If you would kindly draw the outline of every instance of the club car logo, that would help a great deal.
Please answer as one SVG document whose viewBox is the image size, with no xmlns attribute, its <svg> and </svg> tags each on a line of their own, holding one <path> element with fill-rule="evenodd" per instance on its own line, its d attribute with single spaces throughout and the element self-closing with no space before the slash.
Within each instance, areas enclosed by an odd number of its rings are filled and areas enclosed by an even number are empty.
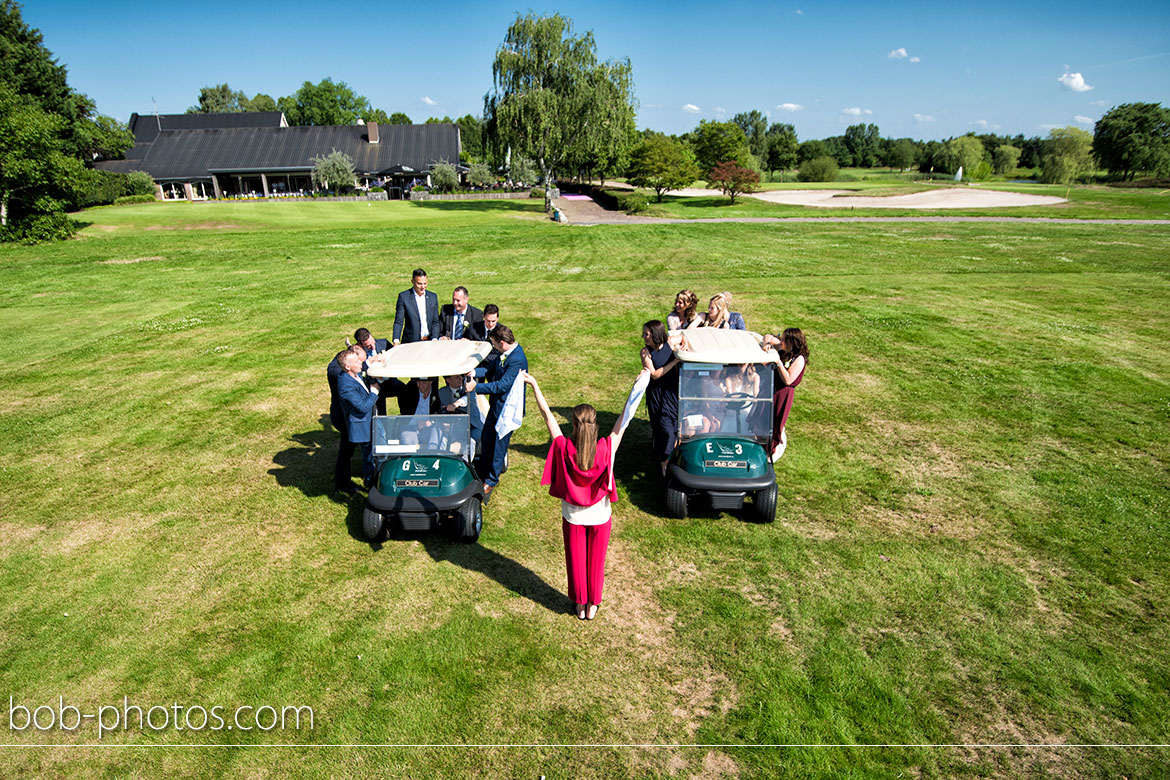
<svg viewBox="0 0 1170 780">
<path fill-rule="evenodd" d="M 437 459 L 430 463 L 424 461 L 407 459 L 402 461 L 401 469 L 407 476 L 395 479 L 396 488 L 438 487 L 440 482 L 438 478 L 429 478 L 427 474 L 439 468 L 439 460 Z"/>
<path fill-rule="evenodd" d="M 706 454 L 718 459 L 704 459 L 704 467 L 719 469 L 745 469 L 749 466 L 746 460 L 733 459 L 743 454 L 743 446 L 739 443 L 730 445 L 719 442 L 708 441 L 705 446 Z"/>
</svg>

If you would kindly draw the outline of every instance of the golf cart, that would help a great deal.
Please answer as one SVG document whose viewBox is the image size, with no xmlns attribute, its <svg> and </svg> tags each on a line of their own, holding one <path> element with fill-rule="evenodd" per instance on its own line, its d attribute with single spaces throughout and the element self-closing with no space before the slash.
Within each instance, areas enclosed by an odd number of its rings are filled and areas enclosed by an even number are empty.
<svg viewBox="0 0 1170 780">
<path fill-rule="evenodd" d="M 763 350 L 761 336 L 750 331 L 714 329 L 686 330 L 684 346 L 675 352 L 681 362 L 679 388 L 679 424 L 677 444 L 668 462 L 666 496 L 668 514 L 684 519 L 700 495 L 706 495 L 713 510 L 740 510 L 750 494 L 754 518 L 760 522 L 774 522 L 777 498 L 776 476 L 769 455 L 773 418 L 773 365 L 779 360 L 775 352 Z"/>
<path fill-rule="evenodd" d="M 405 531 L 429 531 L 448 523 L 456 537 L 468 542 L 476 541 L 482 529 L 484 488 L 472 465 L 474 451 L 469 414 L 377 415 L 373 416 L 371 443 L 376 469 L 363 517 L 364 534 L 371 542 L 380 538 L 387 525 L 396 522 Z M 366 373 L 376 378 L 405 377 L 423 378 L 463 375 L 473 370 L 491 351 L 490 343 L 461 339 L 408 343 L 391 349 L 380 362 L 371 362 Z"/>
</svg>

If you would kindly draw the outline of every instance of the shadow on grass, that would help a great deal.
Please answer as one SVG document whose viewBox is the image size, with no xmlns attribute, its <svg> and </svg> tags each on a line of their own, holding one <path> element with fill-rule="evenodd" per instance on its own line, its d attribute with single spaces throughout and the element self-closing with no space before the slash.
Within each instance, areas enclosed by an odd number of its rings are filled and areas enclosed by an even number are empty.
<svg viewBox="0 0 1170 780">
<path fill-rule="evenodd" d="M 407 538 L 418 538 L 427 552 L 437 563 L 450 562 L 470 571 L 479 573 L 493 580 L 517 595 L 528 599 L 554 613 L 568 613 L 571 606 L 567 595 L 553 588 L 528 567 L 479 543 L 473 544 L 444 538 L 439 532 L 422 535 L 412 534 Z"/>
<path fill-rule="evenodd" d="M 488 213 L 529 213 L 538 214 L 543 213 L 543 199 L 511 199 L 457 200 L 443 200 L 411 201 L 413 206 L 420 209 L 446 211 L 472 211 Z"/>
<path fill-rule="evenodd" d="M 273 458 L 274 467 L 268 471 L 280 486 L 297 488 L 308 497 L 326 496 L 337 504 L 347 504 L 347 496 L 332 490 L 333 474 L 340 437 L 330 426 L 328 414 L 322 414 L 320 418 L 321 428 L 290 435 L 289 439 L 296 444 L 275 454 Z M 360 448 L 351 463 L 351 473 L 361 476 Z M 359 512 L 358 523 L 359 535 L 361 520 Z"/>
</svg>

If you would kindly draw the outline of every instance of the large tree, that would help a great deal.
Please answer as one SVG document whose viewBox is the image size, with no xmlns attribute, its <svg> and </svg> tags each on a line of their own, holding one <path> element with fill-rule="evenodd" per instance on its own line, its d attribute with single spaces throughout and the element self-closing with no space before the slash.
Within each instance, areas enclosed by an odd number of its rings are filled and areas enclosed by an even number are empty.
<svg viewBox="0 0 1170 780">
<path fill-rule="evenodd" d="M 880 162 L 881 138 L 878 126 L 872 123 L 864 124 L 865 123 L 848 126 L 843 137 L 843 141 L 853 159 L 853 164 L 859 167 L 874 167 Z"/>
<path fill-rule="evenodd" d="M 767 118 L 758 110 L 752 110 L 748 112 L 742 112 L 735 115 L 732 120 L 743 132 L 751 152 L 761 162 L 767 155 L 768 148 L 767 135 Z"/>
<path fill-rule="evenodd" d="M 540 17 L 531 13 L 515 18 L 493 60 L 493 90 L 485 96 L 485 119 L 498 151 L 529 157 L 537 163 L 547 183 L 570 162 L 612 155 L 621 144 L 629 144 L 635 109 L 629 59 L 598 62 L 592 32 L 575 35 L 571 19 L 558 15 Z"/>
<path fill-rule="evenodd" d="M 1114 107 L 1096 122 L 1093 139 L 1093 151 L 1100 163 L 1112 174 L 1131 181 L 1137 173 L 1146 172 L 1161 176 L 1170 173 L 1170 109 L 1155 103 L 1131 103 Z"/>
<path fill-rule="evenodd" d="M 344 82 L 335 82 L 330 78 L 326 78 L 316 85 L 306 80 L 294 95 L 280 98 L 277 104 L 279 109 L 283 111 L 289 124 L 293 126 L 353 125 L 358 118 L 364 118 L 372 113 L 372 108 L 367 98 L 357 94 Z"/>
<path fill-rule="evenodd" d="M 961 169 L 969 176 L 974 172 L 979 163 L 983 160 L 984 152 L 983 144 L 971 134 L 948 140 L 940 152 L 941 160 L 937 161 L 949 172 L 956 173 Z"/>
<path fill-rule="evenodd" d="M 249 102 L 245 92 L 234 90 L 226 83 L 208 87 L 202 87 L 196 105 L 187 109 L 187 114 L 230 113 L 244 112 Z"/>
<path fill-rule="evenodd" d="M 735 122 L 716 122 L 708 120 L 701 120 L 699 125 L 690 135 L 690 141 L 701 169 L 706 173 L 720 162 L 733 161 L 744 167 L 748 165 L 750 152 L 745 134 Z"/>
<path fill-rule="evenodd" d="M 1051 130 L 1045 144 L 1045 149 L 1041 165 L 1041 181 L 1047 183 L 1068 184 L 1091 172 L 1093 168 L 1093 157 L 1092 150 L 1093 136 L 1085 130 L 1071 126 Z"/>
<path fill-rule="evenodd" d="M 460 137 L 462 152 L 470 162 L 484 162 L 484 141 L 483 137 L 484 129 L 483 121 L 478 117 L 468 114 L 455 121 L 460 129 Z"/>
<path fill-rule="evenodd" d="M 654 189 L 659 203 L 665 192 L 683 188 L 694 182 L 701 174 L 693 154 L 684 144 L 660 134 L 656 134 L 643 140 L 632 152 L 628 180 L 632 185 Z"/>
<path fill-rule="evenodd" d="M 796 167 L 798 160 L 798 139 L 793 125 L 784 123 L 773 123 L 767 132 L 767 153 L 764 159 L 767 169 L 771 172 L 778 170 L 782 171 Z"/>
<path fill-rule="evenodd" d="M 40 32 L 24 24 L 19 5 L 11 0 L 0 0 L 0 121 L 4 122 L 0 132 L 0 219 L 5 237 L 33 239 L 67 236 L 72 228 L 63 211 L 76 192 L 78 172 L 96 159 L 118 158 L 134 141 L 125 124 L 97 113 L 92 99 L 69 88 L 66 70 L 44 46 Z"/>
</svg>

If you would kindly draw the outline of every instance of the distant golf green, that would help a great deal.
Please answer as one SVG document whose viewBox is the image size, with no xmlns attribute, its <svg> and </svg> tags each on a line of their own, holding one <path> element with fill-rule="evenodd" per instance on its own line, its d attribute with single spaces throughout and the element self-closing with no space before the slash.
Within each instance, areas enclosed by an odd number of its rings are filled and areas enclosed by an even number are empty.
<svg viewBox="0 0 1170 780">
<path fill-rule="evenodd" d="M 3 774 L 15 777 L 715 777 L 772 778 L 1161 777 L 1165 748 L 1012 748 L 991 745 L 1159 745 L 1168 742 L 1170 613 L 1170 227 L 1081 224 L 724 224 L 561 226 L 544 219 L 538 200 L 480 202 L 149 204 L 84 211 L 78 239 L 39 247 L 0 246 L 0 606 L 0 683 L 15 706 L 138 707 L 312 707 L 313 728 L 120 728 L 8 729 L 5 748 Z M 729 513 L 667 519 L 643 410 L 618 453 L 615 516 L 604 603 L 595 622 L 581 623 L 569 612 L 558 503 L 538 484 L 548 439 L 533 406 L 513 441 L 511 466 L 487 509 L 479 544 L 401 533 L 373 547 L 361 537 L 362 498 L 330 493 L 337 436 L 328 426 L 325 366 L 359 325 L 389 337 L 396 295 L 422 266 L 443 303 L 463 283 L 476 306 L 498 303 L 558 415 L 580 401 L 595 403 L 610 426 L 637 372 L 642 322 L 665 317 L 679 288 L 708 297 L 726 289 L 753 331 L 802 327 L 812 352 L 789 422 L 776 523 L 761 526 Z M 1073 190 L 1073 214 L 1162 216 L 1156 195 Z M 721 211 L 782 209 L 745 200 Z"/>
</svg>

